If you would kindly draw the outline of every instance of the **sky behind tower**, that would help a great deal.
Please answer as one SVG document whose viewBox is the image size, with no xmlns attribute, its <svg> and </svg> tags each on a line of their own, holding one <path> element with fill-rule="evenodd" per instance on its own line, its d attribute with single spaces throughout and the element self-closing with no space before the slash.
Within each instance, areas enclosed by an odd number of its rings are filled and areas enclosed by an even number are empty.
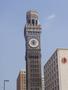
<svg viewBox="0 0 68 90">
<path fill-rule="evenodd" d="M 25 45 L 24 32 L 24 28 L 26 21 L 26 12 L 29 10 L 37 10 L 38 13 L 39 11 L 39 21 L 42 26 L 41 42 L 41 46 L 42 60 L 41 58 L 42 66 L 42 70 L 43 68 L 43 67 L 48 58 L 50 57 L 56 48 L 68 48 L 68 40 L 67 42 L 68 36 L 68 0 L 0 0 L 0 90 L 3 90 L 3 81 L 6 79 L 11 80 L 7 83 L 6 84 L 6 90 L 16 90 L 16 81 L 19 71 L 25 69 Z"/>
</svg>

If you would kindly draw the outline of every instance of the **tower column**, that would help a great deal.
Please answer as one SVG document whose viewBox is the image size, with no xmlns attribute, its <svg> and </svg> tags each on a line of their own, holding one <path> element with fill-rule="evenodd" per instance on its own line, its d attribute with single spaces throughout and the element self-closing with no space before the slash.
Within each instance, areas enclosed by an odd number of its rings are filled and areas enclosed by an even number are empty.
<svg viewBox="0 0 68 90">
<path fill-rule="evenodd" d="M 41 84 L 42 86 L 41 81 L 41 51 L 40 38 L 41 30 L 41 26 L 38 22 L 38 12 L 34 11 L 28 11 L 26 14 L 26 24 L 24 30 L 25 41 L 26 51 L 25 55 L 26 63 L 26 90 L 42 90 L 42 87 Z"/>
</svg>

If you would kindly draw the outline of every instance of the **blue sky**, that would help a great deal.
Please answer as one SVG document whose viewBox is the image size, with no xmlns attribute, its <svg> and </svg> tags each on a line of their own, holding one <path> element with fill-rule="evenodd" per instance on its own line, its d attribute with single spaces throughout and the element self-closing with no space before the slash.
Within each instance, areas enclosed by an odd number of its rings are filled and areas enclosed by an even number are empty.
<svg viewBox="0 0 68 90">
<path fill-rule="evenodd" d="M 47 60 L 52 54 L 55 50 L 57 48 L 68 48 L 68 40 L 67 42 L 68 36 L 68 0 L 0 0 L 0 90 L 3 90 L 3 81 L 4 79 L 8 79 L 11 81 L 8 83 L 6 83 L 6 90 L 16 90 L 16 81 L 19 71 L 24 69 L 25 67 L 25 48 L 24 31 L 24 26 L 26 22 L 26 12 L 29 10 L 37 10 L 39 13 L 39 17 L 40 23 L 42 26 L 41 43 L 42 52 L 41 50 L 42 55 L 42 59 L 41 60 L 42 64 L 42 68 Z"/>
</svg>

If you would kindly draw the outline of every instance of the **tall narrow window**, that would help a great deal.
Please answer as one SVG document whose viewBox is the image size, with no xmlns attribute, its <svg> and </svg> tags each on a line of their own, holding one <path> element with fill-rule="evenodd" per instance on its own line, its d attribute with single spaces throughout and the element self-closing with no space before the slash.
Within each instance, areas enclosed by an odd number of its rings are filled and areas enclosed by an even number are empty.
<svg viewBox="0 0 68 90">
<path fill-rule="evenodd" d="M 34 19 L 32 19 L 32 24 L 34 27 Z"/>
<path fill-rule="evenodd" d="M 30 24 L 30 20 L 28 20 L 28 24 Z"/>
<path fill-rule="evenodd" d="M 36 26 L 38 23 L 36 19 L 36 21 Z"/>
</svg>

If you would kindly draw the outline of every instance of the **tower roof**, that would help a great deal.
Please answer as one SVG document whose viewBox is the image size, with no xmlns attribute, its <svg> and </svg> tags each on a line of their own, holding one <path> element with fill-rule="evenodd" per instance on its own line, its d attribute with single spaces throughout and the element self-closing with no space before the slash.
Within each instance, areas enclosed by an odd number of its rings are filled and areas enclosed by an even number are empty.
<svg viewBox="0 0 68 90">
<path fill-rule="evenodd" d="M 28 12 L 27 10 L 26 16 L 29 17 L 34 17 L 38 18 L 38 12 L 34 10 L 29 10 Z"/>
</svg>

